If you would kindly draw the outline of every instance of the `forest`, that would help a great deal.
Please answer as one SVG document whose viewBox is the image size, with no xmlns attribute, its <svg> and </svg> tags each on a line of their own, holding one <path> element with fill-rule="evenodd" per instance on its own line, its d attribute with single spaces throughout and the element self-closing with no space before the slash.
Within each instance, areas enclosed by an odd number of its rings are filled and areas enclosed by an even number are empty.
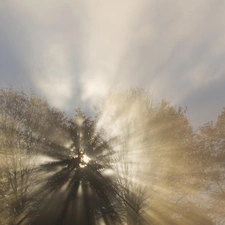
<svg viewBox="0 0 225 225">
<path fill-rule="evenodd" d="M 218 117 L 217 121 L 207 123 L 194 130 L 185 114 L 187 109 L 179 106 L 174 106 L 167 100 L 157 101 L 143 89 L 119 89 L 111 91 L 94 107 L 95 116 L 87 117 L 82 109 L 74 107 L 74 115 L 71 119 L 59 109 L 51 106 L 46 99 L 40 97 L 33 92 L 29 94 L 9 88 L 0 89 L 0 225 L 110 225 L 114 224 L 143 225 L 148 224 L 153 225 L 166 224 L 198 225 L 225 224 L 225 108 Z"/>
</svg>

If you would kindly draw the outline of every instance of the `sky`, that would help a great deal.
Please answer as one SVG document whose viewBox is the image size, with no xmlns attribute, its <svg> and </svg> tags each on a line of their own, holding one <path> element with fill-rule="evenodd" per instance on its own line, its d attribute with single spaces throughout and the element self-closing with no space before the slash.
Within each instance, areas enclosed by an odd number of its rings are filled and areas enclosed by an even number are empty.
<svg viewBox="0 0 225 225">
<path fill-rule="evenodd" d="M 187 116 L 194 127 L 202 125 L 211 120 L 215 121 L 225 105 L 225 0 L 219 0 L 89 0 L 65 0 L 61 1 L 49 0 L 0 0 L 0 88 L 11 86 L 16 89 L 28 91 L 31 89 L 47 99 L 52 106 L 59 107 L 69 115 L 73 115 L 75 108 L 80 107 L 88 114 L 93 114 L 93 107 L 107 94 L 110 89 L 131 87 L 138 88 L 143 88 L 153 94 L 156 99 L 166 98 L 174 105 L 179 105 L 187 109 Z"/>
</svg>

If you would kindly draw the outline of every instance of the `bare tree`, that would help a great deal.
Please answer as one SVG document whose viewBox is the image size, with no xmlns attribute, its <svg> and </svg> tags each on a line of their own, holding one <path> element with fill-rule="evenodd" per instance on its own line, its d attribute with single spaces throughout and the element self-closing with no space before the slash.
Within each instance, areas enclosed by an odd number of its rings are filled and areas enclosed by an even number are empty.
<svg viewBox="0 0 225 225">
<path fill-rule="evenodd" d="M 40 162 L 38 162 L 38 156 L 42 155 L 53 156 L 67 154 L 59 150 L 66 149 L 61 145 L 66 142 L 69 137 L 66 132 L 66 122 L 62 113 L 55 109 L 50 107 L 47 102 L 43 99 L 38 98 L 35 94 L 31 94 L 29 97 L 22 92 L 17 92 L 10 88 L 0 90 L 0 150 L 1 172 L 2 179 L 1 180 L 1 196 L 6 225 L 7 224 L 17 224 L 21 218 L 26 218 L 26 215 L 29 210 L 34 210 L 34 205 L 31 199 L 34 199 L 32 195 L 37 182 L 38 175 L 36 172 L 36 168 Z M 54 142 L 54 147 L 50 144 Z"/>
</svg>

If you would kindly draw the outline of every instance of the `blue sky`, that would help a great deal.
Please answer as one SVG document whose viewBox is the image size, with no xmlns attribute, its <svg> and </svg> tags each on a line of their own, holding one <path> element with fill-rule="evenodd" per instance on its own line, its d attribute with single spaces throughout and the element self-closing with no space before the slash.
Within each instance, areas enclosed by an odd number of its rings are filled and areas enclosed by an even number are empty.
<svg viewBox="0 0 225 225">
<path fill-rule="evenodd" d="M 53 106 L 57 106 L 71 115 L 75 108 L 79 106 L 89 113 L 93 110 L 93 106 L 112 88 L 125 87 L 142 87 L 154 95 L 156 99 L 167 98 L 173 104 L 188 108 L 187 114 L 193 126 L 199 126 L 208 121 L 215 120 L 225 105 L 225 1 L 221 0 L 120 0 L 66 0 L 62 1 L 44 0 L 1 0 L 0 9 L 0 87 L 6 87 L 10 85 L 18 89 L 22 88 L 26 91 L 32 89 L 47 99 Z"/>
</svg>

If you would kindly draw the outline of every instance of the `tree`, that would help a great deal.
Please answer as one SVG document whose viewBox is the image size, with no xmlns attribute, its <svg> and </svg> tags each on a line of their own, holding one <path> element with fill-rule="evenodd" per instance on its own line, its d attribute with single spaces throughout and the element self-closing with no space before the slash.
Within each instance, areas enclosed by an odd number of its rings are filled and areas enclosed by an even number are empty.
<svg viewBox="0 0 225 225">
<path fill-rule="evenodd" d="M 12 221 L 8 223 L 15 224 L 15 219 L 21 212 L 23 210 L 24 204 L 28 190 L 27 184 L 30 176 L 31 167 L 29 158 L 26 154 L 27 147 L 24 134 L 26 133 L 25 128 L 23 123 L 25 120 L 24 115 L 26 98 L 24 93 L 17 94 L 11 88 L 6 90 L 1 90 L 0 99 L 0 106 L 1 110 L 0 117 L 1 122 L 0 125 L 1 140 L 0 142 L 1 156 L 3 176 L 3 181 L 2 186 L 6 186 L 4 195 L 5 197 L 3 203 L 5 209 L 9 214 Z"/>
<path fill-rule="evenodd" d="M 109 155 L 109 161 L 114 174 L 115 187 L 123 201 L 123 207 L 119 209 L 123 220 L 130 224 L 200 224 L 204 221 L 204 225 L 211 222 L 200 208 L 197 213 L 195 209 L 195 201 L 196 187 L 192 184 L 195 179 L 195 174 L 191 164 L 194 150 L 192 148 L 194 135 L 191 127 L 185 115 L 186 111 L 179 107 L 172 106 L 168 101 L 164 100 L 158 103 L 154 102 L 152 97 L 142 90 L 138 89 L 130 89 L 128 90 L 117 90 L 111 93 L 106 97 L 98 108 L 98 127 L 104 128 L 106 141 L 110 139 L 115 140 L 110 144 L 114 154 Z"/>
<path fill-rule="evenodd" d="M 59 109 L 51 107 L 45 99 L 40 98 L 33 93 L 29 95 L 9 88 L 0 90 L 0 198 L 1 202 L 0 211 L 0 223 L 4 225 L 15 225 L 82 224 L 92 225 L 101 223 L 110 224 L 185 224 L 206 224 L 210 225 L 217 221 L 223 222 L 224 218 L 221 211 L 224 200 L 224 133 L 225 109 L 220 116 L 216 124 L 209 123 L 201 127 L 198 132 L 194 133 L 185 114 L 187 110 L 177 106 L 173 106 L 166 100 L 154 101 L 153 97 L 141 89 L 123 89 L 110 92 L 96 109 L 97 113 L 95 119 L 87 117 L 81 109 L 76 109 L 74 119 L 69 119 Z"/>
<path fill-rule="evenodd" d="M 17 92 L 10 88 L 0 90 L 0 149 L 1 171 L 1 196 L 4 214 L 5 216 L 4 223 L 9 224 L 17 224 L 18 219 L 22 217 L 26 218 L 25 212 L 29 211 L 31 209 L 33 210 L 31 198 L 33 191 L 37 181 L 37 177 L 36 168 L 40 162 L 38 161 L 38 157 L 44 154 L 50 156 L 57 155 L 56 146 L 54 146 L 54 152 L 49 144 L 53 141 L 60 144 L 59 137 L 65 140 L 65 136 L 62 131 L 65 126 L 63 114 L 50 107 L 45 100 L 39 98 L 33 94 L 29 97 L 22 92 Z M 51 136 L 48 132 L 53 129 Z M 58 142 L 54 141 L 58 138 Z"/>
<path fill-rule="evenodd" d="M 225 199 L 225 175 L 224 177 L 225 167 L 224 161 L 225 157 L 225 137 L 224 133 L 225 127 L 225 108 L 218 117 L 218 118 L 215 124 L 212 122 L 206 124 L 199 128 L 199 132 L 196 136 L 197 141 L 197 145 L 199 154 L 197 158 L 199 162 L 200 166 L 199 171 L 201 171 L 201 175 L 199 180 L 201 181 L 201 189 L 205 196 L 207 197 L 203 204 L 207 204 L 207 210 L 213 221 L 217 224 L 224 223 L 225 219 L 223 210 L 223 206 Z"/>
</svg>

